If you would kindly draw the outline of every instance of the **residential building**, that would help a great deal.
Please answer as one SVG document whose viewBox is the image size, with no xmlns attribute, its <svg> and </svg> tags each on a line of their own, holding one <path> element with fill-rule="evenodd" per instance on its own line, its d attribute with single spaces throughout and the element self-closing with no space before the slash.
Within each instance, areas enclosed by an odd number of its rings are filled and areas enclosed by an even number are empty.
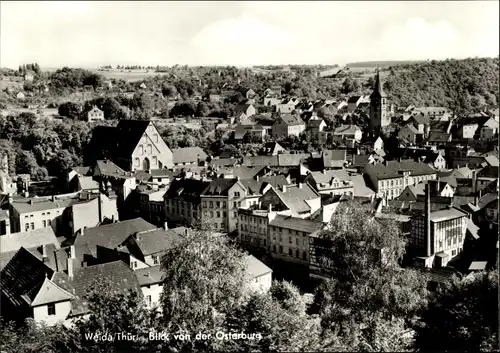
<svg viewBox="0 0 500 353">
<path fill-rule="evenodd" d="M 141 268 L 134 271 L 135 274 L 144 298 L 145 303 L 148 309 L 157 308 L 161 311 L 161 303 L 160 299 L 163 291 L 163 284 L 164 280 L 163 275 L 164 272 L 161 269 L 160 264 L 156 266 L 148 267 Z"/>
<path fill-rule="evenodd" d="M 272 133 L 274 137 L 279 139 L 288 137 L 293 135 L 298 137 L 301 133 L 305 131 L 306 127 L 305 123 L 298 117 L 290 114 L 286 114 L 279 117 L 272 126 Z"/>
<path fill-rule="evenodd" d="M 179 148 L 172 150 L 174 168 L 178 167 L 189 166 L 199 166 L 203 164 L 206 160 L 208 156 L 200 147 L 186 147 L 184 148 Z"/>
<path fill-rule="evenodd" d="M 87 121 L 90 122 L 99 121 L 104 120 L 104 112 L 98 108 L 94 105 L 92 109 L 87 113 Z"/>
<path fill-rule="evenodd" d="M 129 171 L 143 170 L 148 171 L 152 169 L 172 168 L 174 164 L 173 161 L 173 153 L 168 147 L 151 121 L 127 120 L 121 120 L 116 127 L 109 127 L 99 126 L 94 128 L 90 145 L 90 151 L 95 160 L 108 159 L 112 161 L 124 170 Z"/>
<path fill-rule="evenodd" d="M 245 119 L 250 117 L 256 114 L 256 110 L 254 106 L 252 104 L 246 103 L 244 104 L 238 105 L 236 108 L 236 115 L 241 114 L 241 113 L 245 114 Z"/>
<path fill-rule="evenodd" d="M 279 188 L 271 188 L 260 198 L 261 206 L 265 209 L 271 208 L 273 210 L 281 214 L 301 218 L 305 218 L 311 215 L 321 208 L 321 199 L 320 195 L 312 186 L 307 183 L 301 183 L 293 185 L 284 185 Z"/>
<path fill-rule="evenodd" d="M 347 161 L 347 150 L 343 149 L 337 149 L 335 150 L 324 150 L 321 155 L 323 169 L 334 169 L 343 168 Z"/>
<path fill-rule="evenodd" d="M 60 249 L 60 243 L 51 227 L 27 231 L 29 232 L 21 232 L 6 234 L 0 236 L 0 253 L 16 252 L 21 248 L 29 249 L 36 248 L 48 245 L 53 245 L 55 249 Z"/>
<path fill-rule="evenodd" d="M 423 113 L 419 113 L 410 117 L 407 121 L 407 124 L 410 124 L 414 126 L 420 134 L 423 134 L 424 138 L 427 138 L 429 134 L 430 128 L 430 122 L 429 118 L 424 115 Z"/>
<path fill-rule="evenodd" d="M 260 141 L 263 141 L 266 135 L 266 131 L 261 124 L 249 119 L 244 121 L 236 126 L 234 133 L 234 140 L 241 140 L 245 137 L 246 133 Z"/>
<path fill-rule="evenodd" d="M 272 283 L 272 270 L 258 259 L 252 255 L 247 255 L 245 258 L 246 271 L 249 275 L 251 279 L 250 286 L 250 291 L 257 291 L 263 293 L 267 292 L 270 290 Z"/>
<path fill-rule="evenodd" d="M 0 208 L 0 236 L 10 234 L 11 230 L 10 223 L 10 218 L 9 211 L 7 210 L 1 210 Z"/>
<path fill-rule="evenodd" d="M 140 216 L 147 221 L 159 227 L 164 226 L 166 219 L 165 204 L 163 196 L 167 193 L 165 188 L 155 188 L 147 189 L 141 188 L 143 189 L 139 189 L 139 206 Z"/>
<path fill-rule="evenodd" d="M 419 201 L 421 197 L 425 196 L 425 188 L 428 183 L 430 186 L 431 197 L 435 197 L 437 196 L 442 197 L 453 198 L 455 192 L 453 187 L 449 183 L 442 181 L 438 180 L 430 180 L 419 183 L 415 185 L 407 186 L 398 197 L 398 200 L 403 201 L 415 202 Z"/>
<path fill-rule="evenodd" d="M 347 102 L 348 107 L 347 109 L 349 113 L 351 113 L 355 111 L 360 103 L 363 102 L 363 97 L 361 96 L 350 96 Z"/>
<path fill-rule="evenodd" d="M 410 185 L 414 185 L 425 180 L 436 179 L 436 171 L 424 163 L 420 163 L 408 160 L 399 162 L 397 161 L 387 161 L 383 163 L 372 165 L 369 164 L 365 166 L 365 173 L 372 186 L 377 194 L 384 198 L 391 199 L 398 197 L 405 188 Z"/>
<path fill-rule="evenodd" d="M 275 94 L 269 94 L 264 97 L 264 102 L 263 102 L 265 106 L 270 107 L 277 106 L 282 101 L 280 97 L 281 96 L 279 96 Z"/>
<path fill-rule="evenodd" d="M 413 124 L 406 124 L 405 126 L 398 131 L 398 138 L 404 140 L 405 140 L 414 145 L 418 142 L 422 142 L 423 140 L 423 133 L 419 132 L 417 128 L 415 128 Z"/>
<path fill-rule="evenodd" d="M 427 139 L 427 144 L 429 145 L 442 146 L 447 144 L 447 143 L 451 142 L 452 137 L 450 133 L 443 132 L 439 131 L 430 131 L 429 135 Z"/>
<path fill-rule="evenodd" d="M 377 71 L 375 86 L 374 90 L 370 96 L 370 129 L 373 131 L 380 131 L 381 128 L 386 126 L 390 124 L 390 119 L 387 114 L 387 97 L 385 93 L 382 88 L 382 85 L 380 79 L 379 72 Z"/>
<path fill-rule="evenodd" d="M 312 172 L 305 178 L 304 182 L 306 182 L 313 186 L 317 192 L 321 194 L 338 195 L 354 195 L 354 184 L 349 174 L 346 170 L 325 170 L 321 172 Z"/>
<path fill-rule="evenodd" d="M 290 98 L 285 99 L 280 102 L 282 103 L 276 104 L 276 112 L 282 114 L 289 114 L 293 112 L 296 108 L 299 103 L 300 103 L 298 99 L 294 98 L 288 99 Z"/>
<path fill-rule="evenodd" d="M 323 131 L 327 126 L 323 119 L 319 118 L 312 118 L 308 121 L 306 129 L 309 134 L 310 138 L 318 139 L 319 133 Z"/>
<path fill-rule="evenodd" d="M 20 100 L 24 100 L 25 98 L 25 94 L 22 92 L 18 92 L 16 96 L 16 98 Z"/>
<path fill-rule="evenodd" d="M 211 182 L 193 179 L 182 179 L 180 180 L 174 180 L 164 195 L 166 217 L 167 221 L 180 222 L 184 222 L 188 224 L 198 224 L 201 219 L 201 194 Z"/>
<path fill-rule="evenodd" d="M 261 155 L 274 156 L 284 153 L 288 153 L 288 151 L 284 148 L 277 142 L 271 142 L 264 144 L 264 145 L 260 152 Z"/>
<path fill-rule="evenodd" d="M 213 225 L 214 229 L 230 233 L 237 230 L 238 216 L 238 209 L 241 207 L 246 207 L 246 201 L 247 191 L 245 187 L 238 178 L 229 179 L 219 178 L 214 180 L 202 191 L 200 196 L 202 205 L 201 207 L 202 213 L 202 221 Z"/>
<path fill-rule="evenodd" d="M 480 138 L 483 139 L 491 139 L 495 138 L 498 134 L 499 129 L 499 125 L 498 121 L 493 118 L 490 118 L 483 124 L 480 130 Z"/>
<path fill-rule="evenodd" d="M 333 133 L 333 137 L 334 141 L 353 140 L 357 142 L 361 141 L 362 135 L 362 131 L 358 126 L 354 125 L 341 125 L 335 129 Z"/>
</svg>

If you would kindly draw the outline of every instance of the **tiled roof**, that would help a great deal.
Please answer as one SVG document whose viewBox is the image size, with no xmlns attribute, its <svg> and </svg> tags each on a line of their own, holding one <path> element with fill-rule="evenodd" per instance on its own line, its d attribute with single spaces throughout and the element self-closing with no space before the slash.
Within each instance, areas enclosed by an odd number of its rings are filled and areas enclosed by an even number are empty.
<svg viewBox="0 0 500 353">
<path fill-rule="evenodd" d="M 402 176 L 401 171 L 409 171 L 411 176 L 428 175 L 436 174 L 436 171 L 426 164 L 412 161 L 404 161 L 400 162 L 396 161 L 388 161 L 385 163 L 381 163 L 374 165 L 368 165 L 365 167 L 367 171 L 371 171 L 376 175 L 378 179 L 388 179 L 400 177 Z"/>
<path fill-rule="evenodd" d="M 415 126 L 411 124 L 408 124 L 403 127 L 409 130 L 413 133 L 415 134 L 419 134 L 419 132 L 417 128 L 415 128 Z"/>
<path fill-rule="evenodd" d="M 414 119 L 417 124 L 428 125 L 430 124 L 430 122 L 429 118 L 424 115 L 422 112 L 411 117 L 409 120 Z"/>
<path fill-rule="evenodd" d="M 211 182 L 193 179 L 182 179 L 180 180 L 174 180 L 171 184 L 164 196 L 164 198 L 171 199 L 181 200 L 195 204 L 199 204 L 201 200 L 200 197 L 202 193 Z"/>
<path fill-rule="evenodd" d="M 21 214 L 28 213 L 43 211 L 47 211 L 59 209 L 63 209 L 75 203 L 81 202 L 78 198 L 67 198 L 57 199 L 53 201 L 49 199 L 45 198 L 30 198 L 28 199 L 18 199 L 13 201 L 12 206 L 14 208 Z"/>
<path fill-rule="evenodd" d="M 82 190 L 90 190 L 99 189 L 99 184 L 95 181 L 93 180 L 91 176 L 78 176 L 78 181 L 80 186 Z"/>
<path fill-rule="evenodd" d="M 234 167 L 226 168 L 221 168 L 218 170 L 219 174 L 233 175 L 235 177 L 239 177 L 240 179 L 253 178 L 262 171 L 265 167 L 263 166 L 232 166 Z"/>
<path fill-rule="evenodd" d="M 138 282 L 140 286 L 146 286 L 154 284 L 158 284 L 163 282 L 163 277 L 164 273 L 161 269 L 160 265 L 157 266 L 149 267 L 136 270 L 135 272 Z"/>
<path fill-rule="evenodd" d="M 130 158 L 130 157 L 137 146 L 150 123 L 150 121 L 134 120 L 120 120 L 117 126 L 115 131 L 116 141 L 116 146 L 114 156 L 117 157 L 123 156 L 122 157 Z"/>
<path fill-rule="evenodd" d="M 138 232 L 156 229 L 157 227 L 147 222 L 141 218 L 137 218 L 111 224 L 85 229 L 84 234 L 76 237 L 75 245 L 80 245 L 87 244 L 92 254 L 96 257 L 97 247 L 104 247 L 110 249 L 115 249 L 125 241 L 129 236 Z"/>
<path fill-rule="evenodd" d="M 309 220 L 296 217 L 286 216 L 281 215 L 277 215 L 273 220 L 269 222 L 269 225 L 272 226 L 299 231 L 307 233 L 312 233 L 322 228 L 322 224 L 320 223 Z"/>
<path fill-rule="evenodd" d="M 175 164 L 180 163 L 194 163 L 200 161 L 205 161 L 208 157 L 206 153 L 199 147 L 187 147 L 185 148 L 177 148 L 172 151 L 173 155 L 173 161 Z"/>
<path fill-rule="evenodd" d="M 334 130 L 333 134 L 336 135 L 354 135 L 357 131 L 361 131 L 361 130 L 358 126 L 354 125 L 341 125 Z"/>
<path fill-rule="evenodd" d="M 89 166 L 78 166 L 76 167 L 72 167 L 71 169 L 77 173 L 83 176 L 87 176 L 90 173 L 91 169 Z"/>
<path fill-rule="evenodd" d="M 319 194 L 307 183 L 303 183 L 301 188 L 297 185 L 290 185 L 286 186 L 286 191 L 283 192 L 282 190 L 278 188 L 274 189 L 277 194 L 287 207 L 288 207 L 293 211 L 299 213 L 309 212 L 311 209 L 306 201 L 313 199 L 320 198 Z"/>
<path fill-rule="evenodd" d="M 215 166 L 233 166 L 239 161 L 235 158 L 221 158 L 217 159 L 213 159 L 210 163 L 210 165 Z"/>
<path fill-rule="evenodd" d="M 497 193 L 490 193 L 483 195 L 478 201 L 478 206 L 480 209 L 484 207 L 494 200 L 498 200 L 499 196 Z"/>
<path fill-rule="evenodd" d="M 285 153 L 283 154 L 279 154 L 277 155 L 278 159 L 278 166 L 297 166 L 301 163 L 309 158 L 310 154 L 306 153 L 295 154 Z"/>
<path fill-rule="evenodd" d="M 35 296 L 38 289 L 42 284 L 47 276 L 51 276 L 54 272 L 32 254 L 24 248 L 20 248 L 14 256 L 3 269 L 0 276 L 0 289 L 2 294 L 2 298 L 9 300 L 13 306 L 18 307 L 31 303 Z"/>
<path fill-rule="evenodd" d="M 146 256 L 160 252 L 165 251 L 174 247 L 181 241 L 182 241 L 182 237 L 173 232 L 168 233 L 163 229 L 159 228 L 154 230 L 136 233 L 135 238 L 137 244 L 141 251 L 144 256 Z"/>
<path fill-rule="evenodd" d="M 450 138 L 451 134 L 449 133 L 438 131 L 430 131 L 428 139 L 428 141 L 435 142 L 448 142 Z"/>
<path fill-rule="evenodd" d="M 350 98 L 349 96 L 348 103 L 355 103 L 359 101 L 362 97 L 363 96 L 351 96 Z"/>
<path fill-rule="evenodd" d="M 130 290 L 134 290 L 142 297 L 142 292 L 138 280 L 134 272 L 122 260 L 86 267 L 76 268 L 72 279 L 63 272 L 56 272 L 52 280 L 57 285 L 74 294 L 77 298 L 73 301 L 71 315 L 78 315 L 85 314 L 88 310 L 87 304 L 83 298 L 86 296 L 95 284 L 104 283 L 109 283 L 111 290 L 116 294 L 125 294 Z"/>
<path fill-rule="evenodd" d="M 247 273 L 249 273 L 252 278 L 252 279 L 257 278 L 272 272 L 272 270 L 262 262 L 256 258 L 252 255 L 247 255 L 245 258 L 246 269 Z"/>
<path fill-rule="evenodd" d="M 38 247 L 47 244 L 53 244 L 58 249 L 61 247 L 52 227 L 46 227 L 33 230 L 26 232 L 13 233 L 6 235 L 0 236 L 0 253 L 15 251 L 19 250 L 21 247 L 28 248 Z"/>
<path fill-rule="evenodd" d="M 484 157 L 487 163 L 491 166 L 498 167 L 499 165 L 499 159 L 494 155 L 489 155 L 485 157 Z"/>
<path fill-rule="evenodd" d="M 351 180 L 353 181 L 354 187 L 354 197 L 371 197 L 375 195 L 375 192 L 366 186 L 366 183 L 364 179 L 363 175 L 357 174 L 355 175 L 351 175 Z"/>
<path fill-rule="evenodd" d="M 334 178 L 339 180 L 348 182 L 352 180 L 348 172 L 346 171 L 341 169 L 339 170 L 326 170 L 322 172 L 311 172 L 310 174 L 316 183 L 330 183 Z"/>
<path fill-rule="evenodd" d="M 307 124 L 307 127 L 310 128 L 319 128 L 322 123 L 324 123 L 323 119 L 310 119 Z"/>
<path fill-rule="evenodd" d="M 245 166 L 278 166 L 278 157 L 277 155 L 275 156 L 259 156 L 243 157 L 243 163 L 241 163 Z"/>
<path fill-rule="evenodd" d="M 290 114 L 285 114 L 280 117 L 286 124 L 286 125 L 290 126 L 305 125 L 304 121 L 301 120 L 300 117 L 295 116 Z"/>
<path fill-rule="evenodd" d="M 238 179 L 234 178 L 233 179 L 217 178 L 210 183 L 203 191 L 201 194 L 203 196 L 208 196 L 212 195 L 215 196 L 228 196 L 229 191 L 238 181 Z"/>
<path fill-rule="evenodd" d="M 73 299 L 74 297 L 73 295 L 64 289 L 55 284 L 49 279 L 45 278 L 44 282 L 38 291 L 35 297 L 31 303 L 31 307 L 53 303 Z"/>
<path fill-rule="evenodd" d="M 126 172 L 111 161 L 109 160 L 96 160 L 96 165 L 102 175 L 111 176 L 118 178 L 128 178 L 132 177 L 135 173 Z"/>
</svg>

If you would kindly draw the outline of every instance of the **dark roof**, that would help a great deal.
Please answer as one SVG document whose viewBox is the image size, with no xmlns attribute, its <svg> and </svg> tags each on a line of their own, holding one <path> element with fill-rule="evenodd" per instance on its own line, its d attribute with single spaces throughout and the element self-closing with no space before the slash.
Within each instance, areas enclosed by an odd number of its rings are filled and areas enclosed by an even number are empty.
<svg viewBox="0 0 500 353">
<path fill-rule="evenodd" d="M 200 195 L 207 196 L 205 195 L 222 196 L 228 196 L 228 193 L 231 187 L 232 187 L 238 182 L 238 178 L 228 179 L 222 178 L 218 178 L 210 182 L 210 183 L 203 191 Z"/>
<path fill-rule="evenodd" d="M 221 158 L 217 159 L 213 159 L 210 163 L 210 165 L 215 166 L 233 166 L 239 161 L 235 158 Z"/>
<path fill-rule="evenodd" d="M 101 175 L 112 176 L 118 178 L 126 178 L 134 176 L 134 173 L 130 173 L 125 171 L 116 165 L 116 164 L 109 160 L 105 159 L 106 160 L 97 160 L 96 162 L 96 166 L 99 170 L 101 174 Z"/>
<path fill-rule="evenodd" d="M 163 276 L 164 274 L 159 264 L 158 266 L 148 267 L 136 270 L 135 272 L 138 282 L 140 286 L 146 286 L 154 284 L 163 283 Z"/>
<path fill-rule="evenodd" d="M 93 256 L 96 256 L 98 246 L 110 249 L 115 249 L 125 241 L 129 236 L 138 232 L 149 230 L 156 229 L 157 227 L 147 222 L 141 218 L 137 218 L 106 225 L 85 229 L 83 235 L 77 237 L 75 241 L 75 245 L 82 245 L 86 243 Z"/>
<path fill-rule="evenodd" d="M 96 283 L 109 283 L 110 287 L 114 294 L 125 294 L 130 290 L 134 290 L 142 297 L 142 292 L 138 280 L 134 272 L 122 261 L 111 262 L 87 267 L 76 268 L 72 279 L 63 272 L 56 272 L 52 280 L 57 285 L 69 292 L 74 294 L 77 298 L 73 302 L 71 315 L 79 315 L 84 314 L 89 310 L 84 298 Z"/>
<path fill-rule="evenodd" d="M 115 127 L 101 126 L 96 126 L 92 131 L 92 135 L 91 139 L 89 143 L 89 153 L 95 160 L 100 159 L 107 158 L 113 155 L 115 151 L 116 147 L 116 140 L 117 136 Z"/>
<path fill-rule="evenodd" d="M 20 248 L 14 256 L 4 268 L 1 272 L 0 281 L 0 285 L 2 297 L 10 301 L 13 306 L 18 307 L 31 304 L 36 295 L 38 290 L 41 286 L 47 276 L 51 276 L 53 271 L 31 253 L 24 248 Z"/>
<path fill-rule="evenodd" d="M 438 142 L 442 142 L 444 143 L 449 141 L 451 134 L 449 133 L 444 132 L 440 131 L 430 131 L 428 139 L 428 141 Z"/>
<path fill-rule="evenodd" d="M 114 132 L 116 135 L 116 149 L 114 155 L 116 157 L 124 157 L 129 158 L 132 153 L 137 146 L 151 121 L 135 120 L 121 120 L 116 127 L 116 131 Z"/>
<path fill-rule="evenodd" d="M 322 227 L 321 223 L 313 222 L 313 221 L 296 217 L 286 216 L 281 215 L 277 215 L 274 219 L 269 222 L 269 225 L 272 226 L 278 227 L 295 230 L 303 232 L 310 233 L 314 232 Z"/>
<path fill-rule="evenodd" d="M 309 119 L 308 124 L 307 122 L 307 127 L 310 128 L 319 128 L 322 123 L 324 123 L 324 120 L 322 119 Z"/>
<path fill-rule="evenodd" d="M 409 121 L 413 119 L 414 120 L 418 123 L 417 124 L 429 125 L 430 123 L 430 119 L 423 114 L 424 113 L 420 113 L 413 116 L 409 119 L 407 120 Z"/>
<path fill-rule="evenodd" d="M 372 171 L 376 175 L 378 179 L 387 179 L 396 178 L 401 176 L 400 172 L 405 171 L 409 171 L 411 176 L 424 175 L 429 175 L 436 174 L 436 171 L 426 164 L 407 160 L 399 162 L 397 161 L 388 161 L 384 163 L 380 163 L 375 165 L 366 165 L 367 171 Z"/>
<path fill-rule="evenodd" d="M 323 165 L 325 168 L 328 167 L 342 167 L 344 163 L 346 160 L 346 150 L 341 149 L 338 149 L 334 150 L 327 150 L 323 151 L 322 155 Z"/>
<path fill-rule="evenodd" d="M 499 176 L 499 167 L 497 166 L 487 166 L 483 168 L 477 173 L 477 177 L 492 178 L 498 178 Z"/>
<path fill-rule="evenodd" d="M 164 196 L 164 198 L 180 200 L 191 203 L 196 205 L 200 203 L 200 196 L 202 193 L 211 182 L 193 179 L 182 179 L 180 180 L 174 180 L 171 184 Z"/>
<path fill-rule="evenodd" d="M 304 121 L 299 117 L 289 114 L 285 114 L 280 117 L 288 126 L 303 125 L 305 125 Z"/>
<path fill-rule="evenodd" d="M 380 79 L 379 72 L 377 71 L 375 86 L 375 87 L 371 95 L 370 94 L 370 98 L 382 98 L 387 96 L 383 90 L 383 88 Z"/>
<path fill-rule="evenodd" d="M 355 103 L 359 101 L 362 97 L 363 96 L 351 96 L 350 98 L 349 96 L 348 103 Z"/>
<path fill-rule="evenodd" d="M 206 153 L 201 148 L 196 146 L 196 147 L 177 148 L 172 151 L 173 155 L 173 161 L 175 164 L 180 163 L 192 163 L 200 161 L 205 161 L 208 157 Z"/>
</svg>

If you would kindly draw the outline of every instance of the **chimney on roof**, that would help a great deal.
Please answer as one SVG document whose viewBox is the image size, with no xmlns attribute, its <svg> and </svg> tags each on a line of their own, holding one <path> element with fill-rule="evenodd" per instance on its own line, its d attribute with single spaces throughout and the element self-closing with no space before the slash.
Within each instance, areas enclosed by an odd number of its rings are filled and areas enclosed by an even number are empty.
<svg viewBox="0 0 500 353">
<path fill-rule="evenodd" d="M 255 179 L 256 177 L 256 181 L 259 181 L 260 179 L 259 175 L 256 175 Z"/>
<path fill-rule="evenodd" d="M 425 222 L 424 227 L 426 242 L 426 256 L 429 257 L 431 256 L 431 225 L 430 218 L 431 212 L 430 191 L 430 187 L 428 183 L 425 186 Z"/>
<path fill-rule="evenodd" d="M 286 185 L 282 185 L 282 191 L 283 193 L 287 191 L 287 186 Z"/>
<path fill-rule="evenodd" d="M 302 189 L 303 187 L 303 183 L 299 183 L 298 185 L 299 189 Z"/>
</svg>

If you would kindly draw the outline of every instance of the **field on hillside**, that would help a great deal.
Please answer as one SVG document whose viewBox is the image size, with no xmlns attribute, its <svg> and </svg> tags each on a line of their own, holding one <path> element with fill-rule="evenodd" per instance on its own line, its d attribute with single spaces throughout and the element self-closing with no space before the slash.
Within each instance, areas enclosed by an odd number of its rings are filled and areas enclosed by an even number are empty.
<svg viewBox="0 0 500 353">
<path fill-rule="evenodd" d="M 100 71 L 96 69 L 86 69 L 86 70 L 97 73 L 101 75 L 110 80 L 115 79 L 117 80 L 122 79 L 127 82 L 140 81 L 150 77 L 165 74 L 163 73 L 158 73 L 152 70 L 118 70 L 114 69 L 109 71 Z M 52 72 L 58 70 L 53 68 L 49 68 L 47 69 L 43 69 L 43 71 Z"/>
<path fill-rule="evenodd" d="M 347 67 L 354 68 L 361 68 L 365 70 L 368 69 L 374 69 L 378 67 L 383 68 L 387 68 L 391 66 L 410 64 L 418 63 L 423 61 L 368 61 L 364 62 L 355 62 L 346 64 Z"/>
</svg>

